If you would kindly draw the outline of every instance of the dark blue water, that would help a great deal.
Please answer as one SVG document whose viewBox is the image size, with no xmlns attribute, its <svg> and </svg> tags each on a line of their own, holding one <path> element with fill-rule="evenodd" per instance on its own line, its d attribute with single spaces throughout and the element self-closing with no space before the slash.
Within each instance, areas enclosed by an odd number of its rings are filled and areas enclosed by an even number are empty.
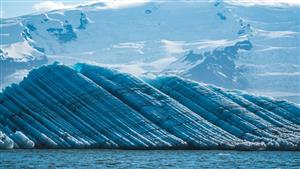
<svg viewBox="0 0 300 169">
<path fill-rule="evenodd" d="M 296 168 L 300 168 L 300 152 L 249 152 L 225 151 L 142 151 L 108 150 L 4 150 L 6 151 L 0 150 L 0 168 L 90 168 L 169 168 L 248 168 L 281 168 L 285 169 Z"/>
</svg>

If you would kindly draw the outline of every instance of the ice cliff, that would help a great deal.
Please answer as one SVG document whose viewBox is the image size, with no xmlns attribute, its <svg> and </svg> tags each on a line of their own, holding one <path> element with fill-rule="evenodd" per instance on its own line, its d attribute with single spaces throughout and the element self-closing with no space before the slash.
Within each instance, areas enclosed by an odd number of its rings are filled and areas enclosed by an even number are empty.
<svg viewBox="0 0 300 169">
<path fill-rule="evenodd" d="M 275 100 L 271 98 L 252 95 L 245 92 L 234 90 L 229 90 L 188 80 L 174 76 L 162 76 L 141 79 L 112 69 L 84 64 L 76 64 L 73 68 L 58 64 L 53 64 L 32 70 L 26 78 L 18 84 L 14 84 L 4 89 L 0 96 L 0 148 L 77 148 L 142 149 L 220 149 L 243 150 L 300 150 L 300 107 L 287 101 Z"/>
</svg>

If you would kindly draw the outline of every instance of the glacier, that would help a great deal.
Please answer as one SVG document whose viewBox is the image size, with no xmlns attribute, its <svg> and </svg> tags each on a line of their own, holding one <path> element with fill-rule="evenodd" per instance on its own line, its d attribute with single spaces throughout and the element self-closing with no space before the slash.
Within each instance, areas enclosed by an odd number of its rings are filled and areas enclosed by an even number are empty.
<svg viewBox="0 0 300 169">
<path fill-rule="evenodd" d="M 0 78 L 0 90 L 14 82 L 19 82 L 33 68 L 56 61 L 69 65 L 79 62 L 94 63 L 115 67 L 136 75 L 151 73 L 170 73 L 201 82 L 213 84 L 226 88 L 236 88 L 281 99 L 287 99 L 295 103 L 300 104 L 300 90 L 299 85 L 300 81 L 299 42 L 300 34 L 299 30 L 300 20 L 299 6 L 244 6 L 236 5 L 220 0 L 211 1 L 145 1 L 136 5 L 117 8 L 112 8 L 104 2 L 95 2 L 70 8 L 37 13 L 11 18 L 0 18 L 1 35 L 0 50 L 0 70 L 2 74 Z M 248 49 L 238 44 L 246 41 Z"/>
<path fill-rule="evenodd" d="M 57 63 L 34 69 L 18 84 L 13 84 L 5 88 L 0 94 L 0 149 L 25 148 L 94 148 L 117 149 L 207 149 L 230 150 L 300 150 L 300 109 L 299 105 L 283 100 L 278 100 L 268 97 L 254 95 L 243 91 L 226 89 L 215 86 L 197 82 L 180 77 L 167 75 L 138 77 L 109 68 L 81 63 L 76 64 L 70 67 Z"/>
</svg>

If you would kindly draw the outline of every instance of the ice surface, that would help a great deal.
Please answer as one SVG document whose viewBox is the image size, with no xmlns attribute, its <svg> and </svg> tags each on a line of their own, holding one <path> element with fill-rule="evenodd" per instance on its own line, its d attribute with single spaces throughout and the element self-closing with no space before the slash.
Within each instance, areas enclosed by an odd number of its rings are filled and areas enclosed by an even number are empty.
<svg viewBox="0 0 300 169">
<path fill-rule="evenodd" d="M 252 95 L 241 91 L 228 90 L 188 80 L 174 76 L 160 76 L 153 79 L 142 79 L 108 68 L 84 64 L 77 64 L 72 68 L 56 63 L 33 70 L 20 84 L 7 87 L 0 95 L 0 148 L 113 148 L 126 149 L 218 149 L 251 150 L 269 149 L 274 150 L 300 150 L 300 128 L 299 123 L 300 109 L 297 105 L 284 101 L 275 100 L 271 98 Z"/>
<path fill-rule="evenodd" d="M 269 102 L 265 101 L 265 105 L 262 103 L 265 98 L 248 94 L 236 94 L 240 92 L 230 92 L 216 87 L 190 81 L 173 76 L 163 76 L 149 82 L 151 84 L 168 95 L 174 98 L 187 107 L 200 115 L 212 123 L 232 134 L 240 138 L 250 141 L 260 141 L 265 143 L 268 149 L 276 149 L 278 146 L 293 149 L 293 147 L 299 146 L 299 116 L 300 114 L 299 107 L 284 101 L 277 101 Z M 289 110 L 283 108 L 279 105 L 275 105 L 275 102 L 281 103 L 286 107 L 290 107 Z M 248 96 L 250 101 L 247 100 Z"/>
<path fill-rule="evenodd" d="M 0 149 L 10 149 L 14 147 L 14 142 L 6 135 L 0 131 Z"/>
</svg>

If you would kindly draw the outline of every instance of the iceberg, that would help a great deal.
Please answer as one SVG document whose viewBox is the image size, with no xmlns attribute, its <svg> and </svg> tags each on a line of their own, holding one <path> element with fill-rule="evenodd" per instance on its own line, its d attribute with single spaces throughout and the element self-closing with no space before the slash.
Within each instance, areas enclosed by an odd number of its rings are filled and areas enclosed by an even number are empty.
<svg viewBox="0 0 300 169">
<path fill-rule="evenodd" d="M 300 111 L 299 107 L 288 102 L 282 101 L 285 108 L 279 105 L 275 105 L 275 103 L 280 101 L 265 101 L 265 104 L 261 103 L 264 100 L 271 100 L 266 97 L 260 97 L 237 91 L 229 91 L 210 85 L 203 84 L 184 79 L 177 77 L 167 76 L 163 76 L 149 81 L 149 83 L 178 101 L 210 122 L 218 126 L 228 132 L 240 138 L 253 142 L 261 142 L 265 143 L 268 149 L 276 149 L 279 147 L 283 147 L 287 149 L 293 149 L 299 146 L 299 119 Z"/>
<path fill-rule="evenodd" d="M 286 101 L 276 100 L 267 97 L 257 96 L 238 90 L 229 90 L 188 80 L 175 76 L 160 76 L 153 78 L 140 78 L 109 68 L 79 63 L 71 67 L 56 63 L 32 70 L 20 83 L 6 87 L 0 95 L 0 149 L 21 148 L 95 148 L 118 149 L 207 149 L 230 150 L 300 150 L 300 106 Z"/>
<path fill-rule="evenodd" d="M 0 149 L 12 149 L 14 146 L 14 142 L 6 135 L 0 131 Z"/>
</svg>

